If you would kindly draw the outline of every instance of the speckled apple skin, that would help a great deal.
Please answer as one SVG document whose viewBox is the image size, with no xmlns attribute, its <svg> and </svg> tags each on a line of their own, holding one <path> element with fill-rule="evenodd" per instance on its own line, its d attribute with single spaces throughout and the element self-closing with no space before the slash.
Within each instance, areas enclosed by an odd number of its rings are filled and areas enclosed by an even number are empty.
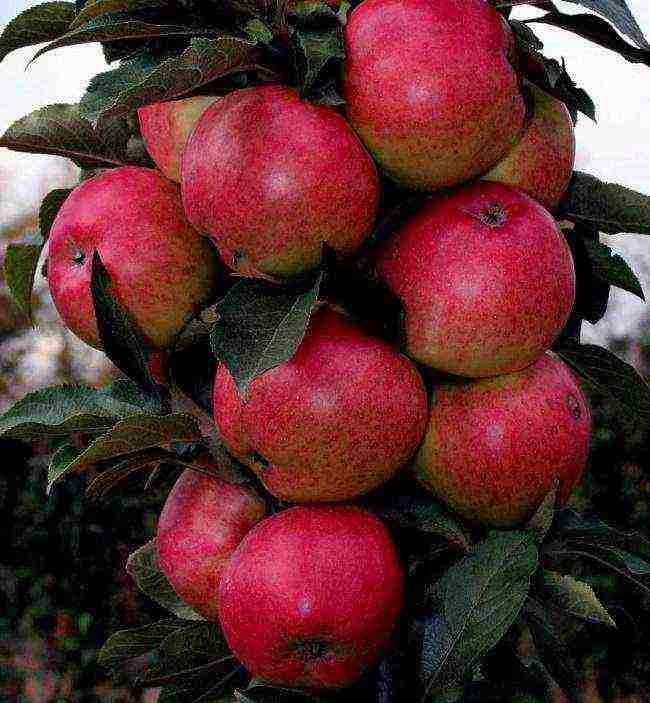
<svg viewBox="0 0 650 703">
<path fill-rule="evenodd" d="M 568 186 L 573 173 L 575 158 L 575 135 L 573 122 L 565 104 L 535 86 L 529 86 L 532 103 L 532 117 L 525 130 L 521 139 L 507 156 L 484 176 L 485 180 L 495 181 L 518 187 L 550 210 L 556 209 Z"/>
<path fill-rule="evenodd" d="M 396 548 L 385 526 L 371 513 L 353 506 L 298 506 L 275 515 L 258 524 L 242 542 L 224 570 L 219 590 L 220 621 L 229 647 L 252 674 L 273 683 L 312 689 L 340 688 L 353 683 L 372 666 L 387 648 L 402 606 L 403 574 Z"/>
<path fill-rule="evenodd" d="M 166 501 L 158 522 L 156 540 L 156 548 L 161 569 L 180 598 L 202 615 L 212 621 L 218 620 L 218 588 L 223 570 L 231 556 L 244 537 L 266 514 L 266 503 L 251 489 L 187 469 L 179 476 Z"/>
<path fill-rule="evenodd" d="M 404 303 L 407 352 L 415 359 L 435 369 L 465 377 L 483 377 L 509 373 L 531 364 L 553 343 L 569 316 L 575 297 L 575 271 L 569 247 L 552 216 L 539 204 L 521 191 L 498 183 L 479 182 L 459 189 L 449 195 L 436 195 L 389 240 L 378 249 L 374 263 L 378 275 Z M 490 217 L 503 218 L 501 222 L 491 221 Z"/>
<path fill-rule="evenodd" d="M 190 316 L 196 313 L 216 285 L 217 274 L 216 257 L 208 242 L 191 227 L 184 215 L 178 187 L 155 170 L 137 167 L 121 167 L 95 176 L 78 186 L 70 195 L 59 212 L 50 233 L 48 255 L 48 281 L 53 300 L 66 326 L 90 346 L 101 349 L 90 289 L 94 249 L 98 251 L 114 285 L 114 295 L 130 314 L 145 342 L 153 348 L 162 349 L 169 346 Z"/>
<path fill-rule="evenodd" d="M 508 153 L 519 137 L 524 124 L 525 106 L 517 75 L 508 59 L 514 45 L 511 31 L 498 12 L 483 0 L 366 0 L 351 13 L 345 32 L 347 59 L 343 88 L 349 120 L 384 171 L 398 183 L 413 188 L 430 191 L 460 183 L 484 173 Z"/>
<path fill-rule="evenodd" d="M 184 205 L 190 221 L 201 231 L 211 235 L 228 266 L 248 274 L 252 271 L 281 278 L 300 274 L 321 263 L 323 243 L 342 255 L 352 254 L 371 232 L 379 200 L 379 181 L 374 163 L 344 118 L 331 108 L 316 106 L 300 99 L 294 90 L 280 86 L 265 86 L 236 91 L 221 99 L 206 111 L 190 137 L 183 155 L 181 180 Z"/>
<path fill-rule="evenodd" d="M 141 108 L 137 111 L 142 135 L 149 154 L 160 171 L 168 178 L 178 183 L 180 182 L 181 157 L 189 136 L 205 110 L 217 100 L 217 96 L 196 96 L 191 98 L 152 104 Z"/>
<path fill-rule="evenodd" d="M 553 353 L 547 352 L 535 364 L 515 373 L 491 379 L 461 380 L 434 388 L 430 418 L 425 439 L 416 458 L 415 467 L 419 480 L 437 496 L 468 520 L 488 526 L 503 527 L 518 525 L 529 519 L 552 488 L 555 480 L 559 480 L 558 504 L 563 505 L 582 474 L 587 460 L 591 430 L 591 421 L 589 407 L 570 369 Z"/>
<path fill-rule="evenodd" d="M 222 439 L 232 453 L 255 471 L 271 493 L 281 499 L 296 502 L 336 501 L 349 499 L 369 491 L 387 480 L 413 456 L 422 438 L 428 415 L 426 392 L 420 374 L 410 361 L 381 340 L 369 336 L 345 316 L 328 308 L 320 308 L 313 316 L 304 340 L 291 360 L 265 373 L 251 383 L 248 396 L 243 400 L 225 364 L 218 368 L 214 390 L 214 417 Z"/>
</svg>

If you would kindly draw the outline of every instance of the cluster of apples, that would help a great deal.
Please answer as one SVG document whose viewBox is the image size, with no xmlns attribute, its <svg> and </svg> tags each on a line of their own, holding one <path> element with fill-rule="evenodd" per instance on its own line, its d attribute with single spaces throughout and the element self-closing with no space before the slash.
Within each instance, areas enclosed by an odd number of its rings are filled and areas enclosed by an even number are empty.
<svg viewBox="0 0 650 703">
<path fill-rule="evenodd" d="M 81 184 L 65 202 L 50 232 L 48 276 L 54 302 L 69 328 L 92 346 L 100 346 L 90 290 L 92 252 L 97 249 L 113 281 L 116 294 L 152 349 L 165 349 L 211 294 L 220 275 L 210 237 L 224 263 L 238 273 L 283 282 L 319 266 L 324 243 L 341 256 L 353 256 L 373 231 L 381 197 L 380 171 L 400 186 L 433 194 L 426 204 L 371 253 L 371 270 L 403 302 L 406 354 L 366 332 L 343 311 L 324 302 L 317 308 L 294 358 L 255 379 L 243 397 L 225 365 L 219 366 L 214 385 L 214 421 L 228 450 L 255 471 L 272 496 L 297 505 L 268 517 L 265 500 L 253 490 L 188 470 L 171 491 L 159 520 L 157 546 L 161 566 L 179 596 L 208 619 L 219 621 L 234 653 L 252 673 L 274 683 L 315 689 L 346 686 L 359 678 L 388 646 L 402 607 L 403 575 L 397 550 L 386 527 L 370 511 L 348 503 L 406 469 L 467 520 L 485 526 L 513 526 L 528 519 L 557 481 L 559 502 L 564 502 L 584 469 L 590 436 L 590 412 L 571 372 L 549 349 L 563 328 L 575 301 L 575 275 L 570 250 L 552 215 L 570 180 L 574 157 L 573 123 L 564 105 L 521 79 L 516 70 L 513 37 L 502 16 L 485 1 L 365 0 L 352 13 L 346 27 L 345 112 L 303 101 L 292 87 L 268 85 L 153 105 L 138 110 L 143 137 L 159 170 L 127 167 L 105 172 Z M 430 405 L 421 373 L 437 374 Z"/>
</svg>

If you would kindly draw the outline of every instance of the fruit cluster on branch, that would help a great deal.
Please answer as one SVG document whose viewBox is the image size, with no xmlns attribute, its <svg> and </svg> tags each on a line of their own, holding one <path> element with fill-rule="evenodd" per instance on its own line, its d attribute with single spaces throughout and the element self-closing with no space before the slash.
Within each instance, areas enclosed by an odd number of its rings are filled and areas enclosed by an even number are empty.
<svg viewBox="0 0 650 703">
<path fill-rule="evenodd" d="M 360 3 L 143 0 L 44 3 L 15 18 L 0 38 L 0 58 L 19 47 L 49 40 L 39 52 L 99 40 L 115 68 L 94 78 L 79 105 L 51 105 L 17 121 L 0 140 L 1 147 L 69 156 L 83 171 L 76 189 L 50 193 L 40 209 L 40 240 L 14 246 L 6 263 L 8 283 L 26 313 L 40 259 L 60 318 L 75 335 L 106 354 L 127 377 L 108 388 L 51 388 L 28 396 L 0 419 L 0 435 L 53 440 L 48 489 L 72 473 L 89 473 L 88 494 L 99 498 L 136 471 L 147 470 L 150 482 L 170 467 L 184 468 L 161 511 L 156 538 L 132 555 L 127 568 L 143 590 L 176 616 L 137 631 L 118 633 L 106 643 L 100 659 L 113 670 L 125 665 L 147 686 L 163 685 L 163 701 L 291 700 L 298 694 L 321 700 L 389 700 L 451 701 L 503 695 L 503 684 L 490 682 L 488 654 L 498 648 L 520 664 L 512 689 L 577 696 L 576 678 L 549 662 L 554 624 L 546 620 L 545 607 L 588 623 L 615 624 L 590 587 L 553 569 L 578 541 L 584 554 L 649 590 L 649 543 L 563 508 L 587 465 L 592 421 L 580 379 L 606 391 L 643 422 L 650 422 L 650 389 L 633 368 L 601 348 L 580 344 L 581 322 L 600 319 L 611 284 L 644 296 L 630 267 L 599 240 L 599 233 L 650 232 L 650 199 L 574 171 L 576 113 L 593 117 L 595 106 L 558 63 L 546 58 L 530 24 L 510 18 L 510 4 L 473 0 L 364 0 Z M 536 21 L 571 30 L 640 63 L 650 63 L 650 48 L 624 2 L 585 0 L 582 4 L 602 14 L 565 15 L 553 6 Z M 523 661 L 517 646 L 531 636 L 540 653 Z M 157 661 L 133 662 L 154 651 Z"/>
</svg>

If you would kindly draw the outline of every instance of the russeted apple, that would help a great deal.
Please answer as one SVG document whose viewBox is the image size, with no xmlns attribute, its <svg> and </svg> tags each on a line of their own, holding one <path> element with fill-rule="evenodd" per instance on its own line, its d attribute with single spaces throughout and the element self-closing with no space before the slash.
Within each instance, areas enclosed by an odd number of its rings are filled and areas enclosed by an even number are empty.
<svg viewBox="0 0 650 703">
<path fill-rule="evenodd" d="M 184 215 L 178 187 L 155 170 L 137 167 L 120 167 L 94 176 L 77 187 L 66 200 L 56 218 L 50 233 L 47 266 L 49 287 L 55 304 L 66 326 L 89 345 L 101 349 L 91 293 L 92 264 L 94 251 L 98 252 L 111 278 L 115 296 L 130 314 L 145 343 L 156 350 L 168 347 L 187 321 L 211 295 L 218 278 L 217 258 L 208 241 L 193 229 Z"/>
<path fill-rule="evenodd" d="M 216 102 L 204 113 L 190 137 L 183 154 L 181 180 L 184 205 L 189 219 L 196 228 L 212 237 L 227 265 L 245 274 L 284 278 L 300 274 L 317 266 L 322 260 L 324 244 L 341 255 L 353 254 L 371 232 L 379 200 L 379 180 L 374 163 L 344 118 L 332 108 L 313 105 L 299 97 L 296 91 L 282 86 L 264 86 L 235 91 Z"/>
<path fill-rule="evenodd" d="M 271 493 L 281 499 L 296 502 L 336 501 L 349 499 L 369 491 L 387 480 L 412 457 L 422 438 L 428 414 L 426 393 L 419 372 L 409 360 L 383 341 L 368 335 L 346 316 L 323 306 L 313 314 L 307 332 L 295 355 L 287 362 L 266 372 L 251 383 L 247 396 L 243 398 L 225 364 L 218 368 L 214 390 L 214 417 L 223 442 L 235 456 L 254 470 Z"/>
<path fill-rule="evenodd" d="M 142 136 L 149 154 L 163 174 L 175 182 L 180 182 L 181 157 L 189 136 L 207 108 L 217 100 L 218 96 L 197 96 L 183 99 L 152 104 L 137 110 Z"/>
<path fill-rule="evenodd" d="M 516 72 L 509 61 L 515 46 L 512 33 L 502 16 L 485 0 L 365 0 L 352 12 L 345 30 L 347 60 L 343 87 L 348 118 L 384 171 L 393 179 L 404 186 L 429 191 L 461 183 L 486 172 L 509 152 L 519 137 L 524 124 L 525 104 Z"/>
<path fill-rule="evenodd" d="M 522 191 L 502 184 L 481 181 L 448 194 L 434 196 L 390 239 L 381 245 L 375 255 L 374 265 L 377 276 L 394 292 L 404 305 L 407 354 L 424 364 L 444 372 L 469 377 L 482 377 L 508 373 L 529 365 L 551 346 L 568 319 L 575 297 L 575 271 L 569 247 L 552 216 L 539 204 Z"/>
<path fill-rule="evenodd" d="M 251 673 L 271 683 L 310 689 L 341 688 L 353 683 L 378 660 L 388 647 L 402 606 L 403 574 L 396 548 L 386 527 L 370 512 L 354 506 L 299 506 L 280 512 L 258 524 L 243 540 L 224 569 L 219 589 L 219 619 L 229 647 Z"/>
<path fill-rule="evenodd" d="M 532 102 L 532 115 L 520 140 L 508 155 L 484 176 L 485 180 L 495 181 L 518 187 L 550 210 L 556 210 L 568 186 L 572 176 L 575 158 L 575 137 L 573 120 L 565 105 L 536 86 L 530 84 L 529 89 Z"/>
<path fill-rule="evenodd" d="M 156 539 L 156 549 L 161 569 L 180 598 L 207 619 L 217 621 L 217 595 L 221 575 L 230 557 L 246 534 L 266 515 L 266 503 L 251 488 L 229 483 L 220 478 L 188 469 L 181 474 L 169 494 L 159 518 Z M 210 464 L 203 462 L 207 469 Z"/>
<path fill-rule="evenodd" d="M 558 480 L 557 503 L 563 506 L 581 476 L 587 460 L 591 429 L 590 412 L 586 401 L 570 369 L 553 353 L 547 352 L 534 364 L 518 372 L 494 378 L 475 380 L 461 379 L 434 387 L 430 418 L 425 439 L 416 457 L 415 468 L 419 479 L 437 496 L 468 520 L 488 526 L 507 527 L 520 524 L 530 518 Z"/>
</svg>

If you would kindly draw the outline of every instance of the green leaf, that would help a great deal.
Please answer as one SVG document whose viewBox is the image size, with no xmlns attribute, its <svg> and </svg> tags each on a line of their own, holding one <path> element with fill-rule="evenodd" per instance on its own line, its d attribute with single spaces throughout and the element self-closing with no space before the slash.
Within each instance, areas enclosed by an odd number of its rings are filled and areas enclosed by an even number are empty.
<svg viewBox="0 0 650 703">
<path fill-rule="evenodd" d="M 584 345 L 564 339 L 553 350 L 575 371 L 591 385 L 598 390 L 621 404 L 632 416 L 636 416 L 645 423 L 650 422 L 650 387 L 636 369 L 605 349 L 595 345 Z"/>
<path fill-rule="evenodd" d="M 27 9 L 8 23 L 0 37 L 0 63 L 10 53 L 17 49 L 54 40 L 66 33 L 75 17 L 75 7 L 73 2 L 46 2 Z"/>
<path fill-rule="evenodd" d="M 64 189 L 56 189 L 49 192 L 42 201 L 39 210 L 39 227 L 41 236 L 44 240 L 48 239 L 54 221 L 65 201 L 73 189 L 66 188 Z"/>
<path fill-rule="evenodd" d="M 650 48 L 639 26 L 624 0 L 566 0 L 568 1 L 598 12 L 611 22 L 623 34 L 629 37 L 639 46 L 643 48 Z"/>
<path fill-rule="evenodd" d="M 257 44 L 269 44 L 273 41 L 274 37 L 273 31 L 269 28 L 267 24 L 258 18 L 256 18 L 251 20 L 245 25 L 244 30 L 246 34 L 250 39 L 252 41 Z"/>
<path fill-rule="evenodd" d="M 529 19 L 529 21 L 551 25 L 574 33 L 599 45 L 614 51 L 630 62 L 650 65 L 650 51 L 647 47 L 641 49 L 631 45 L 620 37 L 610 24 L 599 17 L 587 14 L 567 15 L 555 10 L 543 16 Z"/>
<path fill-rule="evenodd" d="M 146 39 L 179 36 L 213 36 L 218 32 L 204 27 L 192 27 L 177 25 L 156 24 L 135 18 L 128 13 L 122 12 L 104 14 L 95 18 L 89 22 L 68 32 L 39 50 L 33 57 L 32 62 L 47 52 L 59 48 L 93 42 L 112 42 L 122 40 Z"/>
<path fill-rule="evenodd" d="M 304 96 L 309 93 L 326 66 L 332 62 L 339 63 L 345 60 L 345 47 L 342 27 L 338 25 L 331 28 L 316 30 L 308 30 L 303 28 L 296 30 L 293 36 L 297 53 L 296 60 L 298 72 L 298 78 L 301 92 Z"/>
<path fill-rule="evenodd" d="M 621 549 L 607 546 L 606 551 L 612 554 L 622 562 L 627 570 L 632 574 L 645 577 L 650 575 L 650 563 L 633 554 Z"/>
<path fill-rule="evenodd" d="M 559 485 L 559 480 L 555 480 L 553 488 L 548 493 L 543 500 L 533 516 L 529 521 L 526 526 L 534 535 L 537 543 L 540 544 L 544 541 L 553 523 L 557 499 L 557 493 Z"/>
<path fill-rule="evenodd" d="M 190 442 L 201 437 L 197 419 L 192 416 L 183 414 L 172 414 L 164 416 L 140 414 L 119 421 L 104 434 L 91 443 L 86 449 L 75 455 L 71 455 L 68 462 L 58 461 L 56 466 L 51 466 L 48 475 L 48 493 L 62 478 L 73 473 L 81 473 L 96 465 L 114 464 L 131 458 L 144 450 L 164 448 L 174 441 Z"/>
<path fill-rule="evenodd" d="M 159 8 L 176 5 L 174 0 L 89 0 L 79 12 L 69 28 L 76 29 L 83 25 L 100 16 L 107 13 L 132 12 L 139 10 L 153 8 Z"/>
<path fill-rule="evenodd" d="M 35 277 L 44 242 L 39 234 L 20 243 L 12 243 L 8 245 L 5 253 L 4 266 L 5 281 L 18 307 L 32 322 L 32 295 Z"/>
<path fill-rule="evenodd" d="M 77 105 L 57 104 L 41 108 L 18 120 L 11 125 L 0 139 L 0 146 L 19 152 L 47 154 L 67 157 L 82 168 L 108 167 L 122 166 L 127 162 L 124 154 L 115 150 L 115 145 L 104 139 L 104 135 L 94 130 L 92 126 L 81 114 Z"/>
<path fill-rule="evenodd" d="M 63 437 L 80 432 L 93 434 L 105 432 L 119 420 L 145 412 L 156 413 L 162 410 L 159 400 L 140 391 L 131 381 L 121 380 L 102 390 L 81 386 L 62 386 L 43 389 L 27 395 L 0 417 L 0 436 L 27 441 Z"/>
<path fill-rule="evenodd" d="M 91 288 L 93 303 L 100 339 L 104 352 L 113 363 L 146 391 L 153 392 L 156 387 L 149 365 L 149 353 L 130 316 L 116 298 L 110 276 L 102 262 L 99 253 L 95 250 L 93 254 Z"/>
<path fill-rule="evenodd" d="M 159 567 L 156 548 L 154 539 L 138 549 L 129 556 L 126 566 L 126 571 L 134 580 L 138 588 L 146 595 L 171 612 L 177 617 L 187 620 L 203 620 L 205 619 L 183 602 L 174 591 L 171 585 Z"/>
<path fill-rule="evenodd" d="M 293 289 L 277 286 L 258 279 L 243 279 L 230 290 L 220 305 L 219 318 L 211 332 L 211 342 L 214 353 L 226 364 L 241 394 L 246 395 L 250 383 L 265 372 L 291 359 L 304 337 L 312 311 L 317 301 L 323 274 L 319 274 L 314 284 L 306 289 Z"/>
<path fill-rule="evenodd" d="M 438 689 L 460 684 L 474 669 L 483 655 L 496 645 L 515 620 L 523 605 L 529 590 L 531 577 L 537 566 L 537 550 L 530 536 L 524 532 L 493 532 L 482 542 L 474 546 L 464 558 L 448 570 L 436 585 L 433 597 L 433 605 L 440 618 L 424 634 L 423 653 L 426 666 L 426 695 Z"/>
<path fill-rule="evenodd" d="M 98 115 L 101 122 L 108 122 L 146 105 L 169 100 L 192 92 L 218 78 L 257 68 L 254 55 L 255 44 L 236 37 L 222 36 L 215 39 L 193 39 L 189 47 L 179 56 L 165 57 L 164 61 L 160 62 L 142 57 L 126 63 L 121 67 L 101 76 L 106 76 L 100 83 L 98 79 L 89 88 L 89 93 L 96 92 L 93 103 L 86 98 L 86 108 L 93 115 Z M 110 83 L 114 84 L 115 90 L 110 91 Z"/>
<path fill-rule="evenodd" d="M 633 294 L 645 302 L 645 298 L 642 286 L 638 278 L 627 262 L 619 254 L 612 254 L 611 248 L 597 241 L 584 240 L 585 246 L 592 265 L 594 274 L 604 282 L 616 286 Z"/>
<path fill-rule="evenodd" d="M 537 595 L 538 599 L 545 600 L 555 607 L 571 615 L 590 622 L 605 625 L 616 628 L 616 624 L 589 585 L 576 579 L 569 575 L 564 575 L 548 570 L 543 570 L 541 574 L 541 583 Z"/>
<path fill-rule="evenodd" d="M 98 653 L 98 663 L 114 676 L 126 663 L 143 655 L 156 650 L 165 639 L 188 623 L 178 619 L 168 618 L 139 628 L 119 631 L 110 636 Z"/>
<path fill-rule="evenodd" d="M 576 172 L 560 206 L 561 215 L 570 221 L 591 226 L 599 231 L 609 234 L 627 233 L 650 234 L 650 197 L 616 184 L 603 182 L 591 175 L 580 172 Z"/>
</svg>

